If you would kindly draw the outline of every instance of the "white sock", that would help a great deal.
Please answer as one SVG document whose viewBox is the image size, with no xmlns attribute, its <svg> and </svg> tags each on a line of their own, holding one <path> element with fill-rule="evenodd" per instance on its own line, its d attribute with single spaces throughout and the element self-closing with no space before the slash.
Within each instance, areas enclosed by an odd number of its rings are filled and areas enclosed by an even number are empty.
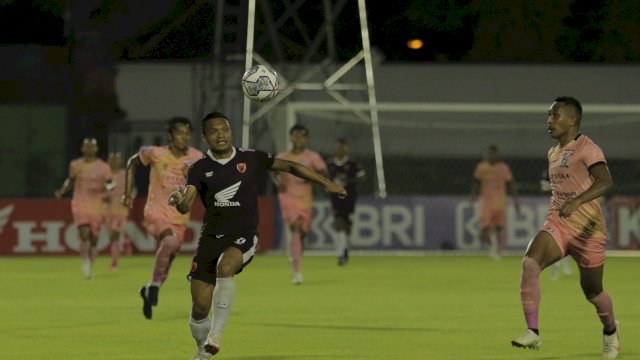
<svg viewBox="0 0 640 360">
<path fill-rule="evenodd" d="M 235 294 L 235 283 L 234 278 L 217 278 L 214 290 L 212 303 L 213 307 L 213 323 L 211 327 L 211 331 L 219 333 L 223 331 L 226 321 L 231 309 Z"/>
<path fill-rule="evenodd" d="M 189 324 L 192 336 L 196 342 L 198 349 L 203 349 L 204 343 L 211 328 L 211 323 L 209 315 L 203 319 L 199 320 L 192 319 L 194 318 L 189 315 Z"/>
<path fill-rule="evenodd" d="M 335 249 L 338 256 L 342 256 L 344 253 L 345 248 L 346 250 L 347 238 L 346 233 L 342 231 L 340 231 L 336 234 L 335 243 Z"/>
</svg>

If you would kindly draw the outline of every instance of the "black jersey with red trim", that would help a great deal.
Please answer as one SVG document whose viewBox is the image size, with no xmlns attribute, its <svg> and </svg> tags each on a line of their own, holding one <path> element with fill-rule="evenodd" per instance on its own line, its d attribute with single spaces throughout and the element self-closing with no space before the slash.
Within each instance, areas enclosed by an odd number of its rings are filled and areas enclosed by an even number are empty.
<svg viewBox="0 0 640 360">
<path fill-rule="evenodd" d="M 221 161 L 215 160 L 210 150 L 202 159 L 197 161 L 190 167 L 187 178 L 187 185 L 192 185 L 197 189 L 199 196 L 205 207 L 205 212 L 201 234 L 201 239 L 205 239 L 207 235 L 219 235 L 242 234 L 250 232 L 257 232 L 259 214 L 258 213 L 258 185 L 265 173 L 274 164 L 274 158 L 271 153 L 250 149 L 233 148 L 232 158 Z"/>
</svg>

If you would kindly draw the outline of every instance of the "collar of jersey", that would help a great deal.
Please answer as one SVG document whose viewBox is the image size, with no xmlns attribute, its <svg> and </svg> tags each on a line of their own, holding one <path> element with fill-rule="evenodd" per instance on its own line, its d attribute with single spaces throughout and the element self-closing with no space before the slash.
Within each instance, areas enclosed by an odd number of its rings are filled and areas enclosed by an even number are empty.
<svg viewBox="0 0 640 360">
<path fill-rule="evenodd" d="M 235 147 L 232 147 L 232 153 L 230 157 L 225 159 L 216 159 L 210 149 L 208 151 L 207 149 L 207 154 L 213 161 L 217 162 L 222 165 L 224 165 L 230 161 L 234 158 L 236 154 L 236 150 Z"/>
</svg>

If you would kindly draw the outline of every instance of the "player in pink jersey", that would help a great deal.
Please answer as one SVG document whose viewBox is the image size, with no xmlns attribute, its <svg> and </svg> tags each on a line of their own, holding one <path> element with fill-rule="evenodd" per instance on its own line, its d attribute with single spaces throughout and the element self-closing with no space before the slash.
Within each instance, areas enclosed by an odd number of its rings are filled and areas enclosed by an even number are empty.
<svg viewBox="0 0 640 360">
<path fill-rule="evenodd" d="M 312 184 L 308 181 L 287 173 L 278 173 L 272 177 L 278 188 L 278 193 L 281 211 L 283 219 L 288 226 L 291 234 L 288 244 L 291 258 L 293 273 L 293 284 L 302 284 L 303 278 L 300 269 L 300 265 L 303 249 L 303 241 L 309 230 L 312 216 L 313 194 Z M 328 177 L 327 165 L 317 152 L 307 149 L 308 137 L 308 131 L 303 125 L 294 125 L 290 130 L 291 151 L 285 151 L 277 154 L 276 158 L 300 163 L 324 176 Z"/>
<path fill-rule="evenodd" d="M 123 166 L 123 161 L 121 153 L 117 152 L 110 152 L 108 156 L 108 160 L 113 176 L 113 188 L 105 199 L 106 205 L 106 222 L 109 233 L 111 257 L 111 270 L 116 270 L 120 254 L 120 241 L 123 227 L 127 220 L 129 213 L 129 208 L 123 205 L 121 201 L 125 191 L 125 184 L 126 172 Z"/>
<path fill-rule="evenodd" d="M 157 250 L 151 281 L 140 289 L 140 294 L 143 300 L 143 315 L 150 320 L 152 316 L 152 306 L 157 306 L 159 289 L 166 279 L 168 275 L 169 268 L 183 241 L 187 223 L 190 217 L 189 213 L 182 214 L 167 202 L 170 193 L 176 189 L 184 187 L 189 166 L 203 156 L 202 152 L 189 146 L 193 127 L 188 119 L 180 117 L 175 117 L 169 120 L 167 129 L 169 146 L 156 146 L 142 147 L 139 152 L 130 158 L 127 165 L 126 185 L 122 203 L 129 207 L 132 203 L 132 195 L 135 172 L 137 167 L 141 165 L 151 165 L 148 194 L 144 210 L 144 220 L 147 231 L 155 237 L 160 244 Z"/>
<path fill-rule="evenodd" d="M 54 192 L 54 196 L 59 199 L 69 190 L 73 189 L 73 196 L 71 202 L 71 207 L 74 223 L 78 228 L 80 240 L 80 255 L 82 259 L 81 272 L 85 278 L 90 279 L 92 275 L 92 267 L 98 252 L 96 246 L 100 229 L 103 219 L 103 198 L 111 187 L 111 171 L 107 163 L 97 157 L 98 147 L 96 138 L 83 138 L 81 149 L 82 157 L 72 160 L 69 166 L 69 173 L 61 188 Z"/>
<path fill-rule="evenodd" d="M 603 152 L 591 139 L 580 133 L 582 107 L 579 101 L 571 97 L 557 97 L 548 112 L 547 124 L 549 133 L 559 143 L 548 151 L 549 175 L 552 193 L 548 217 L 539 233 L 531 240 L 523 260 L 520 287 L 521 302 L 528 330 L 510 342 L 516 347 L 536 349 L 540 347 L 541 341 L 538 329 L 538 314 L 540 299 L 540 288 L 539 279 L 541 270 L 570 254 L 577 263 L 579 268 L 581 288 L 588 301 L 594 305 L 598 316 L 603 325 L 603 357 L 607 359 L 615 359 L 620 351 L 618 324 L 614 317 L 612 301 L 609 295 L 603 288 L 603 275 L 606 238 L 604 217 L 601 210 L 599 198 L 611 188 L 613 183 Z"/>
<path fill-rule="evenodd" d="M 481 230 L 480 239 L 485 243 L 490 244 L 491 250 L 490 255 L 496 260 L 500 258 L 504 240 L 503 233 L 506 218 L 507 202 L 507 192 L 511 193 L 516 210 L 519 213 L 519 205 L 516 187 L 512 173 L 508 164 L 500 159 L 497 146 L 495 145 L 490 145 L 487 152 L 487 159 L 479 162 L 476 166 L 473 176 L 476 181 L 472 190 L 472 196 L 480 195 L 480 220 Z"/>
</svg>

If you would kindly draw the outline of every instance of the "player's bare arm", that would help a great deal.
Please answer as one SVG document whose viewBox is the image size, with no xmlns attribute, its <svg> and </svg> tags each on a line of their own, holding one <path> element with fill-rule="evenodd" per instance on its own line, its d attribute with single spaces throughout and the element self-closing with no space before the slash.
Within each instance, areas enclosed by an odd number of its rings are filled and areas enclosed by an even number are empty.
<svg viewBox="0 0 640 360">
<path fill-rule="evenodd" d="M 603 163 L 593 166 L 590 170 L 590 174 L 594 181 L 592 185 L 584 192 L 572 199 L 564 203 L 559 210 L 559 215 L 562 217 L 569 217 L 579 206 L 603 195 L 614 185 L 607 165 Z"/>
<path fill-rule="evenodd" d="M 73 188 L 74 180 L 75 179 L 67 177 L 64 182 L 61 188 L 57 190 L 54 191 L 54 196 L 58 199 L 59 199 L 66 193 Z"/>
<path fill-rule="evenodd" d="M 139 157 L 139 154 L 135 154 L 128 159 L 126 168 L 125 183 L 125 191 L 121 200 L 121 202 L 126 208 L 131 208 L 133 201 L 133 192 L 135 175 L 137 167 L 141 164 Z"/>
<path fill-rule="evenodd" d="M 170 194 L 168 201 L 170 206 L 175 206 L 180 213 L 185 214 L 189 212 L 194 201 L 195 200 L 197 191 L 195 187 L 188 184 L 185 188 L 181 189 L 177 189 Z"/>
<path fill-rule="evenodd" d="M 286 160 L 276 158 L 271 168 L 272 171 L 284 171 L 306 180 L 312 181 L 323 186 L 328 192 L 337 194 L 341 197 L 345 197 L 347 194 L 346 190 L 341 186 L 333 182 L 326 177 L 301 164 Z"/>
</svg>

